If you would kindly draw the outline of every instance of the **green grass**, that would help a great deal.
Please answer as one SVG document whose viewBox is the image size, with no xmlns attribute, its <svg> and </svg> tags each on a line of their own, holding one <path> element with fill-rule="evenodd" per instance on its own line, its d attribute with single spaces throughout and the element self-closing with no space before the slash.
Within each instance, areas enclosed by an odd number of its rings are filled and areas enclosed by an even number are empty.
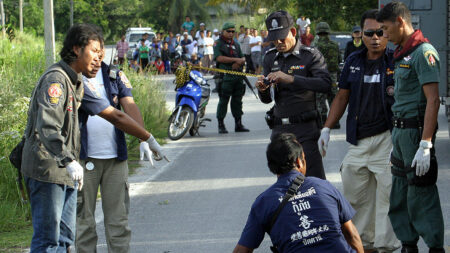
<svg viewBox="0 0 450 253">
<path fill-rule="evenodd" d="M 165 93 L 165 85 L 161 82 L 152 80 L 151 75 L 136 73 L 133 71 L 124 70 L 133 87 L 132 94 L 133 92 L 134 99 L 140 110 L 144 121 L 145 127 L 151 134 L 155 136 L 160 144 L 164 144 L 164 140 L 167 136 L 167 132 L 169 112 L 166 108 Z M 130 156 L 130 160 L 139 160 L 139 149 L 137 147 L 139 143 L 137 138 L 127 135 L 127 139 Z"/>
<path fill-rule="evenodd" d="M 133 87 L 133 93 L 134 99 L 137 104 L 138 105 L 144 120 L 145 127 L 157 140 L 161 144 L 165 143 L 164 139 L 167 135 L 168 119 L 171 113 L 166 109 L 165 92 L 165 85 L 161 82 L 152 80 L 151 75 L 145 74 L 140 74 L 133 71 L 124 70 Z M 127 135 L 128 151 L 128 159 L 129 175 L 133 174 L 136 169 L 140 167 L 139 162 L 139 142 L 137 138 Z"/>
<path fill-rule="evenodd" d="M 0 252 L 22 252 L 26 249 L 30 247 L 29 246 L 33 232 L 33 230 L 31 226 L 27 226 L 16 230 L 15 231 L 5 232 L 0 233 Z"/>
<path fill-rule="evenodd" d="M 22 202 L 20 192 L 16 181 L 17 171 L 9 162 L 8 157 L 11 151 L 19 141 L 25 127 L 29 100 L 33 88 L 40 76 L 45 71 L 44 38 L 18 33 L 14 40 L 0 39 L 0 148 L 0 197 L 0 252 L 19 252 L 28 246 L 31 240 L 32 233 L 30 208 L 29 203 Z M 139 107 L 143 116 L 146 128 L 162 143 L 166 135 L 168 112 L 165 107 L 165 101 L 164 86 L 160 83 L 151 81 L 150 77 L 126 71 L 128 77 L 134 87 L 133 92 L 135 100 Z M 130 167 L 134 168 L 139 156 L 138 141 L 135 137 L 127 136 L 127 140 L 130 151 Z"/>
<path fill-rule="evenodd" d="M 13 42 L 5 39 L 0 39 L 0 145 L 2 148 L 0 151 L 0 252 L 9 252 L 20 251 L 20 248 L 29 244 L 32 233 L 29 203 L 22 203 L 16 180 L 17 174 L 16 169 L 9 163 L 8 156 L 13 147 L 19 142 L 26 123 L 26 114 L 28 106 L 29 97 L 34 86 L 40 75 L 45 69 L 44 44 L 43 39 L 23 34 L 18 34 Z"/>
</svg>

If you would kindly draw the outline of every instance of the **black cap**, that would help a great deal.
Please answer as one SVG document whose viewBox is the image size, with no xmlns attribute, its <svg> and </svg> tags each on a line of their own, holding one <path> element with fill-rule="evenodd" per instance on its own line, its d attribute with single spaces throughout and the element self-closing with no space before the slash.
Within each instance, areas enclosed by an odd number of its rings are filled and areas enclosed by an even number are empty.
<svg viewBox="0 0 450 253">
<path fill-rule="evenodd" d="M 273 41 L 286 38 L 289 33 L 291 27 L 293 26 L 294 22 L 292 16 L 287 12 L 282 10 L 271 13 L 269 16 L 265 21 L 268 32 L 268 39 L 269 41 Z"/>
<path fill-rule="evenodd" d="M 359 26 L 354 26 L 352 30 L 353 33 L 357 32 L 361 32 L 361 27 Z"/>
</svg>

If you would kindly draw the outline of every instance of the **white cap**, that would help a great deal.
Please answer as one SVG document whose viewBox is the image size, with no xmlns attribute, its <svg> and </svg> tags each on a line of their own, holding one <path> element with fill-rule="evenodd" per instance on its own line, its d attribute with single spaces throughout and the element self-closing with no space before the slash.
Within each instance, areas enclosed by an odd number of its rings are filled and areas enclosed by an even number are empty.
<svg viewBox="0 0 450 253">
<path fill-rule="evenodd" d="M 183 35 L 188 35 L 188 33 L 186 32 L 184 32 Z"/>
<path fill-rule="evenodd" d="M 177 32 L 176 37 L 182 36 L 178 33 Z"/>
<path fill-rule="evenodd" d="M 205 24 L 204 23 L 200 23 L 200 26 L 205 26 Z"/>
<path fill-rule="evenodd" d="M 218 29 L 214 29 L 213 31 L 214 33 L 218 32 Z"/>
</svg>

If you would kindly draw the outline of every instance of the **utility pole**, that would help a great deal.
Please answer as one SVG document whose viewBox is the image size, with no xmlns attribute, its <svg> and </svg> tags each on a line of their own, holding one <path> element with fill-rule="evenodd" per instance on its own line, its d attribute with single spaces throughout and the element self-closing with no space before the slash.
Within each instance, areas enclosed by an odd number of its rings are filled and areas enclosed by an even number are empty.
<svg viewBox="0 0 450 253">
<path fill-rule="evenodd" d="M 73 0 L 70 0 L 70 27 L 74 26 L 73 25 L 73 10 L 74 12 L 73 7 Z"/>
<path fill-rule="evenodd" d="M 3 38 L 7 37 L 6 36 L 5 21 L 5 16 L 4 9 L 3 0 L 0 0 L 0 12 L 1 18 L 2 34 Z"/>
<path fill-rule="evenodd" d="M 53 0 L 43 0 L 44 14 L 44 30 L 45 44 L 46 66 L 48 67 L 52 65 L 55 61 L 55 35 L 54 28 L 53 5 Z"/>
<path fill-rule="evenodd" d="M 23 0 L 19 0 L 19 18 L 20 28 L 20 32 L 24 33 L 23 32 Z"/>
</svg>

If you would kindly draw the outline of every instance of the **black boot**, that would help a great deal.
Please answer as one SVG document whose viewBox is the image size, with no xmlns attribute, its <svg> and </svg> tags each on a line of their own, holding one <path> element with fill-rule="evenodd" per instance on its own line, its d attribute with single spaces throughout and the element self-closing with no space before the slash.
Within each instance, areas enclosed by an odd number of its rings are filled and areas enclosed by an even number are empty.
<svg viewBox="0 0 450 253">
<path fill-rule="evenodd" d="M 445 253 L 445 252 L 444 248 L 430 248 L 429 251 L 429 253 Z"/>
<path fill-rule="evenodd" d="M 225 126 L 224 121 L 223 119 L 218 119 L 218 130 L 219 134 L 227 134 L 228 132 Z"/>
<path fill-rule="evenodd" d="M 235 132 L 249 132 L 250 130 L 245 128 L 242 124 L 241 119 L 242 118 L 235 118 Z"/>
<path fill-rule="evenodd" d="M 418 249 L 417 245 L 402 244 L 402 246 L 401 253 L 417 253 L 419 252 Z"/>
</svg>

